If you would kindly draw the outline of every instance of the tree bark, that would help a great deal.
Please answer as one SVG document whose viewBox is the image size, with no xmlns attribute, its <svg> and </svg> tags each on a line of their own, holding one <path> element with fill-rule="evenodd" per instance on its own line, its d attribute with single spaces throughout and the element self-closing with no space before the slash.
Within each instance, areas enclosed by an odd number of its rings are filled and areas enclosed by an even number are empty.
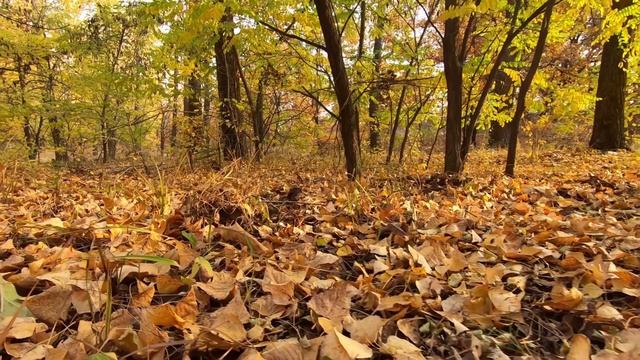
<svg viewBox="0 0 640 360">
<path fill-rule="evenodd" d="M 171 127 L 170 140 L 170 144 L 171 148 L 175 148 L 177 144 L 178 122 L 178 111 L 179 113 L 178 104 L 178 71 L 174 69 L 173 78 L 173 83 L 174 81 L 173 87 L 172 108 Z"/>
<path fill-rule="evenodd" d="M 201 129 L 202 113 L 202 105 L 201 101 L 202 91 L 202 85 L 195 69 L 191 74 L 188 81 L 185 85 L 186 93 L 184 97 L 184 115 L 187 120 L 189 131 L 189 143 L 187 147 L 187 154 L 191 161 L 191 165 L 193 165 L 193 156 L 202 138 L 203 129 Z"/>
<path fill-rule="evenodd" d="M 445 20 L 445 29 L 443 39 L 443 57 L 445 77 L 447 86 L 447 111 L 446 124 L 445 147 L 445 160 L 444 169 L 445 173 L 459 173 L 462 169 L 462 163 L 460 151 L 461 147 L 462 107 L 462 95 L 463 91 L 462 72 L 462 65 L 459 59 L 457 44 L 457 38 L 460 26 L 460 19 L 456 17 Z M 457 6 L 456 0 L 445 0 L 445 6 L 447 10 Z"/>
<path fill-rule="evenodd" d="M 547 7 L 545 11 L 530 67 L 520 87 L 515 112 L 512 121 L 512 128 L 509 137 L 509 142 L 506 166 L 505 169 L 505 175 L 513 177 L 514 173 L 517 145 L 520 122 L 526 106 L 526 99 L 528 91 L 532 83 L 538 68 L 545 46 L 553 10 L 554 3 L 550 3 Z"/>
<path fill-rule="evenodd" d="M 346 162 L 347 175 L 350 180 L 355 180 L 360 174 L 360 167 L 358 143 L 358 130 L 357 117 L 346 69 L 344 62 L 340 38 L 335 21 L 330 0 L 314 0 L 325 43 L 328 58 L 334 83 L 336 97 L 338 102 L 339 110 L 339 120 L 340 130 Z"/>
<path fill-rule="evenodd" d="M 380 148 L 380 130 L 379 107 L 382 100 L 382 96 L 380 78 L 383 42 L 382 38 L 379 34 L 374 40 L 373 53 L 373 59 L 375 79 L 376 83 L 371 89 L 368 112 L 369 112 L 369 148 L 372 150 L 376 150 Z M 381 17 L 378 20 L 378 28 L 381 28 Z"/>
<path fill-rule="evenodd" d="M 500 124 L 498 121 L 492 120 L 490 125 L 488 141 L 488 145 L 493 148 L 503 148 L 507 146 L 509 137 L 510 123 Z M 504 71 L 500 70 L 497 75 L 495 81 L 494 92 L 502 97 L 509 96 L 513 85 L 513 81 Z M 499 110 L 499 112 L 505 112 L 512 106 L 512 101 L 510 97 L 504 107 Z"/>
<path fill-rule="evenodd" d="M 589 143 L 590 148 L 602 150 L 613 150 L 627 148 L 625 136 L 625 91 L 627 76 L 627 62 L 618 35 L 613 35 L 608 39 L 603 48 L 597 88 L 597 99 L 595 109 L 592 133 Z M 632 0 L 620 0 L 613 2 L 612 8 L 619 10 L 631 5 Z"/>
<path fill-rule="evenodd" d="M 46 82 L 45 102 L 48 106 L 48 121 L 51 128 L 51 134 L 54 147 L 55 161 L 59 163 L 68 161 L 68 156 L 66 147 L 59 124 L 58 117 L 54 108 L 55 97 L 54 88 L 54 73 L 55 69 L 51 66 L 50 58 L 47 58 L 48 69 L 47 84 Z"/>
<path fill-rule="evenodd" d="M 233 16 L 227 8 L 221 21 L 224 29 L 219 30 L 221 33 L 215 45 L 216 69 L 217 84 L 220 103 L 219 109 L 220 117 L 220 127 L 223 145 L 223 154 L 225 159 L 229 160 L 244 156 L 244 152 L 240 138 L 239 130 L 241 123 L 240 112 L 236 105 L 240 98 L 239 77 L 238 71 L 234 57 L 235 50 L 229 43 L 233 34 L 229 29 L 233 29 Z"/>
</svg>

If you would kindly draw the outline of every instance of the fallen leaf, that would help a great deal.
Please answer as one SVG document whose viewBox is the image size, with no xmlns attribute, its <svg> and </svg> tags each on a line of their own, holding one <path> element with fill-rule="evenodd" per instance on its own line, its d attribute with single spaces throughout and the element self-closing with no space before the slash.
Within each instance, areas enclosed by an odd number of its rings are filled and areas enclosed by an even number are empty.
<svg viewBox="0 0 640 360">
<path fill-rule="evenodd" d="M 591 345 L 590 341 L 588 337 L 582 334 L 575 334 L 572 339 L 569 351 L 566 357 L 566 360 L 590 360 L 591 356 Z"/>
<path fill-rule="evenodd" d="M 54 286 L 37 295 L 28 297 L 24 302 L 24 304 L 35 317 L 51 325 L 60 320 L 66 320 L 71 303 L 72 288 L 65 286 Z"/>
</svg>

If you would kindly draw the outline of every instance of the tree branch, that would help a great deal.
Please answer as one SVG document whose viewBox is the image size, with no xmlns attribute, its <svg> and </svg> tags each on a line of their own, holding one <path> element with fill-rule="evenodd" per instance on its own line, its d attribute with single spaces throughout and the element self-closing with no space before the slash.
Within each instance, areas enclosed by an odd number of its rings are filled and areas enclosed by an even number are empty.
<svg viewBox="0 0 640 360">
<path fill-rule="evenodd" d="M 326 47 L 323 45 L 313 41 L 294 34 L 289 33 L 288 31 L 284 31 L 276 27 L 261 20 L 258 21 L 258 22 L 272 31 L 281 35 L 282 36 L 297 40 L 321 50 L 326 52 Z M 291 27 L 290 25 L 287 30 Z"/>
</svg>

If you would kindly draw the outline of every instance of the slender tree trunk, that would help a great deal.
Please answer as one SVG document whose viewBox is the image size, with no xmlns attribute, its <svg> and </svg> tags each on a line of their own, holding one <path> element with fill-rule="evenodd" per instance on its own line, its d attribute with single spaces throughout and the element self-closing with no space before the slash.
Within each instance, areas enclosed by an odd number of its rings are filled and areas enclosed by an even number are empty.
<svg viewBox="0 0 640 360">
<path fill-rule="evenodd" d="M 505 39 L 486 79 L 485 83 L 481 91 L 474 111 L 469 119 L 463 138 L 463 143 L 461 149 L 461 156 L 463 163 L 469 151 L 473 132 L 476 128 L 478 120 L 482 111 L 483 106 L 492 87 L 500 67 L 507 57 L 510 51 L 512 42 L 520 32 L 524 30 L 528 24 L 544 12 L 547 6 L 553 6 L 557 0 L 547 0 L 535 10 L 523 21 L 516 28 L 516 23 L 521 5 L 522 1 L 516 0 L 514 6 L 514 12 L 512 16 L 511 24 Z"/>
<path fill-rule="evenodd" d="M 48 73 L 46 86 L 44 94 L 44 103 L 47 104 L 48 109 L 48 120 L 51 131 L 52 142 L 54 146 L 55 161 L 59 163 L 68 161 L 68 156 L 65 142 L 63 138 L 56 109 L 54 109 L 55 103 L 55 91 L 54 93 L 55 81 L 54 74 L 55 68 L 51 66 L 51 61 L 49 57 L 47 57 L 47 69 Z"/>
<path fill-rule="evenodd" d="M 102 162 L 106 164 L 109 159 L 108 150 L 108 141 L 109 137 L 107 119 L 106 119 L 108 103 L 110 100 L 108 93 L 103 96 L 103 101 L 99 117 L 101 128 L 101 134 L 102 156 Z"/>
<path fill-rule="evenodd" d="M 505 174 L 512 177 L 514 176 L 514 172 L 518 137 L 520 122 L 525 110 L 527 93 L 532 83 L 540 63 L 544 50 L 553 11 L 554 3 L 550 3 L 545 10 L 539 34 L 530 66 L 519 90 L 515 113 L 512 120 L 512 127 L 509 138 L 509 142 Z"/>
<path fill-rule="evenodd" d="M 260 161 L 262 156 L 264 139 L 266 134 L 265 134 L 264 111 L 264 88 L 266 80 L 266 74 L 263 74 L 260 79 L 258 83 L 258 89 L 255 102 L 255 107 L 253 117 L 253 125 L 254 149 L 256 156 L 256 160 Z"/>
<path fill-rule="evenodd" d="M 212 113 L 211 115 L 212 93 L 209 78 L 204 82 L 203 91 L 203 126 L 202 132 L 203 134 L 203 144 L 206 149 L 209 149 L 210 141 L 210 132 Z"/>
<path fill-rule="evenodd" d="M 225 29 L 221 30 L 221 34 L 215 45 L 217 86 L 220 103 L 219 111 L 220 113 L 220 127 L 223 145 L 223 153 L 225 159 L 234 159 L 243 156 L 244 152 L 240 139 L 240 113 L 237 107 L 237 103 L 240 97 L 239 86 L 239 76 L 234 55 L 235 50 L 229 43 L 232 37 L 233 21 L 233 16 L 228 9 L 227 9 L 221 21 Z"/>
<path fill-rule="evenodd" d="M 382 96 L 380 78 L 383 42 L 382 38 L 379 34 L 374 40 L 373 53 L 373 59 L 375 78 L 376 82 L 372 88 L 370 96 L 368 113 L 369 111 L 369 148 L 372 150 L 377 150 L 380 146 L 380 130 L 379 107 L 382 101 Z M 378 28 L 381 28 L 382 19 L 378 19 Z"/>
<path fill-rule="evenodd" d="M 175 148 L 177 144 L 178 122 L 178 115 L 179 111 L 178 106 L 178 71 L 174 69 L 173 80 L 174 84 L 173 88 L 172 107 L 171 127 L 170 140 L 170 144 L 171 148 Z"/>
<path fill-rule="evenodd" d="M 29 121 L 29 115 L 23 113 L 23 131 L 28 152 L 28 158 L 31 160 L 35 160 L 38 154 L 37 141 L 35 137 L 35 134 Z M 26 73 L 29 69 L 29 65 L 22 62 L 22 58 L 18 56 L 16 60 L 16 67 L 18 71 L 18 79 L 20 102 L 24 113 L 26 110 L 26 99 L 25 95 L 26 91 Z"/>
<path fill-rule="evenodd" d="M 344 62 L 341 43 L 330 0 L 314 0 L 318 16 L 324 39 L 328 57 L 334 82 L 335 92 L 339 107 L 339 120 L 340 130 L 346 162 L 346 168 L 349 179 L 354 181 L 360 174 L 360 167 L 358 143 L 358 128 L 356 111 Z"/>
<path fill-rule="evenodd" d="M 184 115 L 188 123 L 190 141 L 187 147 L 187 154 L 190 160 L 191 166 L 194 166 L 193 157 L 202 137 L 201 123 L 202 121 L 202 105 L 201 101 L 202 91 L 202 85 L 195 69 L 191 74 L 188 81 L 185 85 L 186 93 L 184 97 Z"/>
<path fill-rule="evenodd" d="M 159 145 L 161 158 L 163 156 L 165 151 L 166 145 L 166 134 L 168 122 L 168 114 L 167 114 L 163 112 L 159 131 L 159 140 L 160 144 Z"/>
<path fill-rule="evenodd" d="M 624 55 L 624 50 L 621 45 L 619 35 L 613 35 L 608 39 L 603 48 L 597 90 L 597 99 L 595 109 L 592 133 L 589 143 L 590 148 L 602 150 L 613 150 L 627 148 L 625 136 L 625 91 L 627 76 L 627 62 Z M 613 9 L 622 9 L 631 5 L 633 0 L 620 0 L 613 2 Z"/>
<path fill-rule="evenodd" d="M 457 17 L 445 19 L 445 27 L 443 43 L 443 51 L 444 69 L 447 88 L 447 110 L 445 144 L 445 158 L 444 171 L 447 173 L 459 173 L 462 169 L 461 152 L 462 104 L 463 83 L 462 80 L 462 66 L 458 54 L 457 41 L 460 25 L 460 19 Z M 445 6 L 447 10 L 457 6 L 456 0 L 445 0 Z"/>
<path fill-rule="evenodd" d="M 406 85 L 403 85 L 401 91 L 394 120 L 393 121 L 390 133 L 389 143 L 387 152 L 386 163 L 390 163 L 392 158 L 395 145 L 395 141 L 398 127 L 399 127 L 402 106 L 403 106 L 407 88 Z"/>
</svg>

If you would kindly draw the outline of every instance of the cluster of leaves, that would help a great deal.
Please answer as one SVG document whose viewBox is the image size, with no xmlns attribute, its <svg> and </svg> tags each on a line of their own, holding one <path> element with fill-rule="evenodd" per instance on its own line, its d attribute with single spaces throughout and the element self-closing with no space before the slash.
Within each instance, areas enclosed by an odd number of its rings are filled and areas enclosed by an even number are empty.
<svg viewBox="0 0 640 360">
<path fill-rule="evenodd" d="M 0 312 L 0 346 L 10 357 L 63 359 L 136 357 L 159 359 L 184 354 L 251 359 L 355 359 L 387 356 L 396 359 L 437 359 L 454 357 L 468 359 L 548 358 L 568 353 L 569 359 L 632 359 L 640 356 L 638 300 L 640 296 L 640 199 L 638 158 L 628 154 L 595 155 L 581 152 L 570 155 L 545 154 L 546 165 L 525 165 L 525 178 L 515 180 L 485 171 L 496 154 L 475 153 L 469 179 L 453 181 L 409 171 L 401 181 L 392 180 L 382 171 L 354 185 L 306 159 L 281 165 L 226 169 L 223 174 L 204 173 L 155 178 L 99 172 L 53 174 L 38 168 L 3 167 L 0 186 Z"/>
</svg>

